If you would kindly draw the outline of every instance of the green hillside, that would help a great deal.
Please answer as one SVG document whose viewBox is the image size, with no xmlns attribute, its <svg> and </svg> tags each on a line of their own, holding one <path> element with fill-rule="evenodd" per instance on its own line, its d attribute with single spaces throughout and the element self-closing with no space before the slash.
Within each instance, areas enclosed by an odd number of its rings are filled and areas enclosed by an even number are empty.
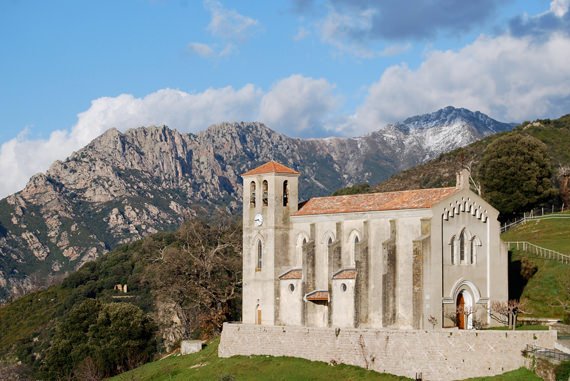
<svg viewBox="0 0 570 381">
<path fill-rule="evenodd" d="M 570 296 L 564 291 L 562 283 L 569 278 L 570 265 L 561 263 L 553 260 L 548 260 L 516 249 L 512 250 L 510 276 L 510 297 L 520 298 L 528 302 L 528 309 L 532 316 L 559 318 L 564 318 L 564 309 L 556 306 L 558 297 L 564 300 L 570 300 Z M 504 241 L 526 241 L 530 243 L 566 254 L 570 254 L 570 212 L 565 212 L 545 216 L 518 226 L 501 235 Z M 524 262 L 527 267 L 535 267 L 536 271 L 528 280 L 520 276 L 520 270 Z M 556 219 L 552 217 L 569 217 Z"/>
<path fill-rule="evenodd" d="M 339 364 L 332 366 L 323 362 L 315 362 L 298 358 L 263 356 L 236 356 L 225 359 L 217 357 L 219 338 L 209 341 L 205 349 L 198 353 L 185 356 L 172 356 L 159 361 L 146 364 L 138 368 L 115 377 L 111 380 L 233 380 L 259 380 L 263 379 L 280 380 L 330 380 L 334 379 L 351 380 L 408 380 L 408 378 L 379 373 L 358 367 Z"/>
<path fill-rule="evenodd" d="M 165 332 L 172 327 L 172 316 L 164 311 L 164 303 L 170 304 L 184 324 L 178 335 L 206 338 L 218 335 L 223 321 L 240 319 L 241 226 L 237 224 L 223 224 L 211 225 L 195 220 L 186 223 L 176 232 L 160 233 L 121 247 L 104 255 L 94 262 L 88 262 L 58 285 L 30 294 L 0 308 L 0 368 L 21 362 L 20 371 L 38 378 L 83 378 L 79 372 L 91 356 L 102 364 L 98 374 L 111 376 L 139 364 L 143 359 L 124 358 L 121 363 L 110 368 L 102 365 L 112 363 L 109 353 L 101 353 L 101 348 L 114 346 L 113 351 L 121 344 L 110 343 L 118 338 L 106 332 L 88 332 L 82 321 L 80 307 L 99 315 L 96 321 L 105 330 L 122 323 L 120 314 L 138 314 L 152 319 L 157 327 L 156 334 L 158 341 L 154 352 L 161 353 L 176 343 L 181 337 L 165 339 Z M 122 293 L 114 289 L 119 284 L 128 286 L 128 294 Z M 86 347 L 84 353 L 73 353 L 73 347 L 82 346 Z M 116 313 L 119 321 L 108 320 L 109 311 Z M 99 303 L 90 306 L 83 303 L 95 300 Z M 83 328 L 84 336 L 76 333 Z M 64 328 L 70 331 L 72 337 L 66 334 Z M 92 317 L 86 314 L 85 321 Z M 98 341 L 96 346 L 93 334 Z"/>
</svg>

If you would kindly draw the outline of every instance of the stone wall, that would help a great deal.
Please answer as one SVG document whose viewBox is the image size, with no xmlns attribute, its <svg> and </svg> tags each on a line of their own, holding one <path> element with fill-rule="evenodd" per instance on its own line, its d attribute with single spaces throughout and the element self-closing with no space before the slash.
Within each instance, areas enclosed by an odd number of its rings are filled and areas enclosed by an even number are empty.
<svg viewBox="0 0 570 381">
<path fill-rule="evenodd" d="M 497 375 L 524 366 L 524 359 L 521 353 L 528 343 L 552 349 L 556 340 L 556 331 L 484 331 L 449 329 L 433 330 L 379 330 L 269 326 L 224 323 L 219 350 L 219 357 L 229 357 L 235 355 L 257 355 L 292 356 L 317 361 L 355 365 L 374 370 L 414 378 L 419 371 L 426 380 L 446 380 Z"/>
</svg>

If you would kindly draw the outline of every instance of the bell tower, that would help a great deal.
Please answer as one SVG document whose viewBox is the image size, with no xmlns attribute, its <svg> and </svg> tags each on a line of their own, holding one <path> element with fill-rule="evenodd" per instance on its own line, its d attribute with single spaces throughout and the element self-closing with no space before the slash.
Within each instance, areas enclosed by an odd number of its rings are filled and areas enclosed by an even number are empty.
<svg viewBox="0 0 570 381">
<path fill-rule="evenodd" d="M 276 299 L 278 291 L 278 275 L 286 269 L 289 247 L 290 216 L 298 210 L 298 178 L 300 173 L 274 161 L 271 161 L 243 174 L 243 281 L 242 322 L 250 324 L 259 324 L 274 325 L 278 314 L 277 308 L 279 304 Z"/>
</svg>

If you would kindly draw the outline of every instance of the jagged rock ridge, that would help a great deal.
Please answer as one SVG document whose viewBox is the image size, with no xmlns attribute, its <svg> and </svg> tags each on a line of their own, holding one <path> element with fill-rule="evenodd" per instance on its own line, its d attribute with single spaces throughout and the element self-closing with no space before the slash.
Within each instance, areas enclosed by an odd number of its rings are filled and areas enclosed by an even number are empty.
<svg viewBox="0 0 570 381">
<path fill-rule="evenodd" d="M 124 133 L 112 128 L 65 160 L 53 163 L 47 172 L 34 175 L 23 190 L 0 201 L 0 304 L 11 296 L 19 296 L 61 274 L 69 271 L 119 245 L 153 233 L 177 228 L 186 216 L 213 212 L 218 209 L 235 213 L 239 212 L 242 186 L 240 174 L 268 160 L 279 161 L 301 172 L 300 195 L 304 198 L 329 194 L 340 187 L 363 182 L 375 184 L 402 170 L 493 133 L 510 129 L 513 125 L 498 122 L 478 112 L 448 107 L 434 113 L 413 117 L 364 136 L 355 138 L 295 139 L 275 132 L 260 123 L 222 123 L 195 134 L 184 134 L 165 126 L 131 129 Z"/>
</svg>

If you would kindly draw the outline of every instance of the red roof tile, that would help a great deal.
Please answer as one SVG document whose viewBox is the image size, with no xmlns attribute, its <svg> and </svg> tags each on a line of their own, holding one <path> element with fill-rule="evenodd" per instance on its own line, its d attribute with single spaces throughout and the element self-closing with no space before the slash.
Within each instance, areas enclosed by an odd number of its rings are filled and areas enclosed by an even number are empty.
<svg viewBox="0 0 570 381">
<path fill-rule="evenodd" d="M 281 275 L 279 277 L 280 280 L 297 279 L 302 279 L 302 273 L 303 273 L 301 269 L 291 269 Z"/>
<path fill-rule="evenodd" d="M 242 176 L 247 176 L 260 174 L 271 173 L 277 173 L 294 174 L 299 175 L 300 173 L 292 169 L 274 161 L 269 162 L 264 164 L 254 169 L 242 174 Z"/>
<path fill-rule="evenodd" d="M 333 274 L 332 280 L 339 279 L 355 279 L 356 277 L 356 270 L 354 269 L 342 269 Z"/>
<path fill-rule="evenodd" d="M 461 190 L 454 187 L 448 188 L 438 188 L 367 194 L 348 195 L 312 198 L 303 205 L 300 210 L 293 214 L 295 216 L 325 214 L 361 212 L 392 210 L 407 209 L 428 208 L 440 201 Z"/>
<path fill-rule="evenodd" d="M 329 299 L 329 295 L 328 291 L 317 290 L 307 294 L 305 298 L 309 301 L 328 301 Z"/>
</svg>

